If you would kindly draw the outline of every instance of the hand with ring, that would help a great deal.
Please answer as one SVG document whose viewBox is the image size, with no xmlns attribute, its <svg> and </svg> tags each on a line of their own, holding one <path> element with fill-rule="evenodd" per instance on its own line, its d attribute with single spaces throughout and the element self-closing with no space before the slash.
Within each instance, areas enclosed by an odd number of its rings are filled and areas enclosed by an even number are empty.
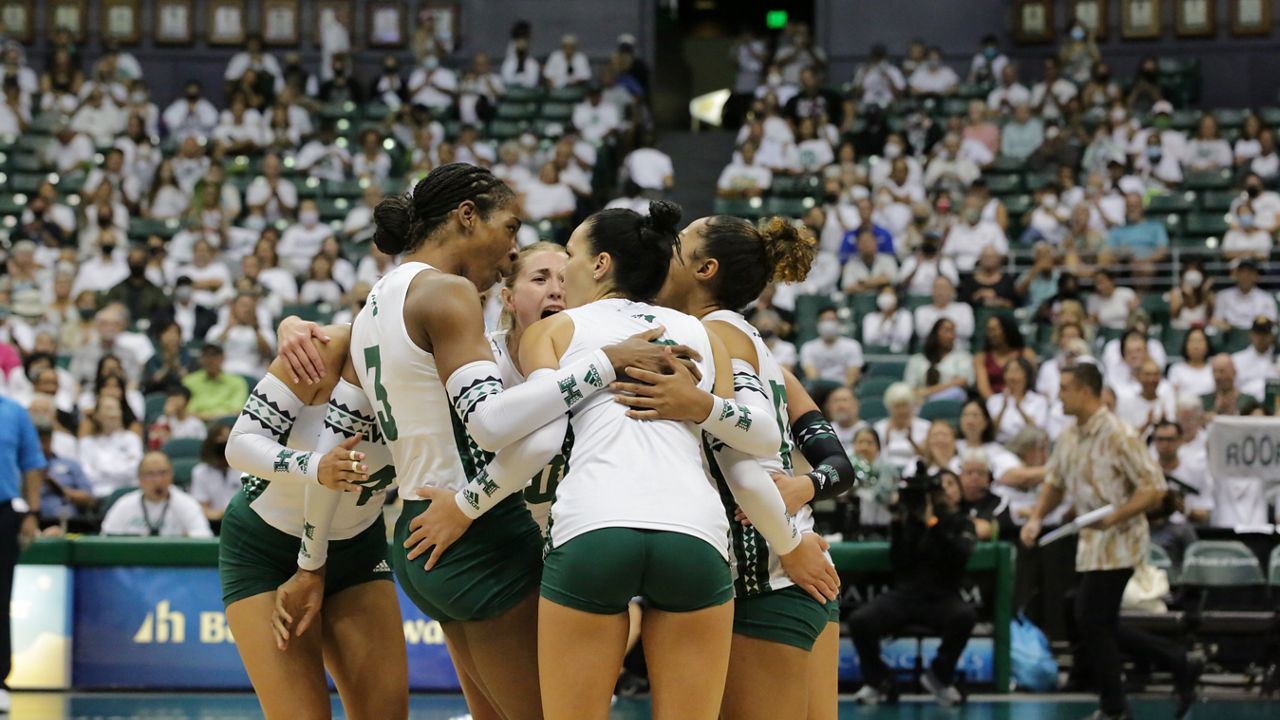
<svg viewBox="0 0 1280 720">
<path fill-rule="evenodd" d="M 360 492 L 362 489 L 358 483 L 368 482 L 368 468 L 360 462 L 366 458 L 364 454 L 353 449 L 362 441 L 362 434 L 357 434 L 348 438 L 325 454 L 321 459 L 317 467 L 317 479 L 324 487 L 334 490 L 352 492 Z"/>
</svg>

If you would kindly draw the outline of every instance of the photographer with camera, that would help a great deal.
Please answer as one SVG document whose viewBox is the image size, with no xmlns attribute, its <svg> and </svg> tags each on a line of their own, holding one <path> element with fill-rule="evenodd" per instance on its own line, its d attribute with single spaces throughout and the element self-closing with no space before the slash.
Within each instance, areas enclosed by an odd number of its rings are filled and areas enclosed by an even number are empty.
<svg viewBox="0 0 1280 720">
<path fill-rule="evenodd" d="M 963 600 L 960 591 L 967 563 L 977 541 L 973 520 L 961 510 L 962 494 L 959 477 L 949 470 L 930 475 L 922 463 L 917 463 L 914 474 L 900 483 L 892 517 L 890 554 L 895 576 L 894 589 L 871 600 L 852 614 L 848 623 L 859 658 L 865 685 L 854 697 L 859 703 L 872 704 L 897 700 L 893 677 L 880 656 L 880 640 L 910 625 L 923 625 L 937 632 L 942 640 L 935 659 L 920 680 L 943 706 L 958 703 L 962 697 L 954 685 L 955 667 L 976 622 L 976 611 Z"/>
</svg>

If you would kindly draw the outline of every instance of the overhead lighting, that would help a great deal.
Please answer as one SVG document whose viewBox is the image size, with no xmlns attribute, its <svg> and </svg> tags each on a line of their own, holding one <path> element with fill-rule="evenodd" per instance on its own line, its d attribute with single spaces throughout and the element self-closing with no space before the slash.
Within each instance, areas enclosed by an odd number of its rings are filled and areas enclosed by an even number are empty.
<svg viewBox="0 0 1280 720">
<path fill-rule="evenodd" d="M 731 91 L 727 89 L 721 89 L 693 98 L 689 106 L 691 116 L 700 122 L 717 127 L 722 125 L 724 108 L 731 95 Z"/>
</svg>

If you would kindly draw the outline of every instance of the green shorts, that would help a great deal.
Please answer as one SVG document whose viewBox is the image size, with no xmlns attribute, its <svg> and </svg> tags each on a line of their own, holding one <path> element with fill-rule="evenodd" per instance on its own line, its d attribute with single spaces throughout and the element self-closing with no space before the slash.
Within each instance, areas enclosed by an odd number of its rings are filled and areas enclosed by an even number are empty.
<svg viewBox="0 0 1280 720">
<path fill-rule="evenodd" d="M 834 615 L 838 622 L 838 604 L 834 602 L 820 603 L 799 587 L 793 585 L 782 589 L 736 600 L 733 632 L 747 637 L 794 646 L 809 651 L 833 617 L 832 607 L 836 608 Z"/>
<path fill-rule="evenodd" d="M 829 622 L 834 623 L 840 623 L 840 605 L 838 600 L 827 603 L 829 614 Z"/>
<path fill-rule="evenodd" d="M 503 501 L 473 523 L 466 533 L 445 552 L 435 567 L 428 573 L 424 568 L 428 554 L 409 561 L 404 543 L 411 533 L 409 527 L 411 520 L 429 507 L 430 501 L 406 500 L 395 528 L 392 565 L 403 589 L 416 606 L 431 618 L 440 622 L 487 620 L 504 614 L 536 590 L 542 571 L 542 537 L 524 503 L 522 494 L 515 494 Z"/>
<path fill-rule="evenodd" d="M 271 526 L 252 509 L 243 493 L 236 493 L 230 502 L 222 521 L 219 545 L 219 570 L 224 606 L 261 593 L 272 592 L 296 572 L 300 539 Z M 369 581 L 393 580 L 387 558 L 385 527 L 382 517 L 378 517 L 368 528 L 350 539 L 332 541 L 329 545 L 325 573 L 325 597 Z"/>
<path fill-rule="evenodd" d="M 633 597 L 643 596 L 650 607 L 669 612 L 689 612 L 723 604 L 733 598 L 733 582 L 727 562 L 715 548 L 702 539 L 683 533 L 625 528 L 606 528 L 585 533 L 552 550 L 546 557 L 541 589 L 541 596 L 563 606 L 596 614 L 624 613 Z"/>
</svg>

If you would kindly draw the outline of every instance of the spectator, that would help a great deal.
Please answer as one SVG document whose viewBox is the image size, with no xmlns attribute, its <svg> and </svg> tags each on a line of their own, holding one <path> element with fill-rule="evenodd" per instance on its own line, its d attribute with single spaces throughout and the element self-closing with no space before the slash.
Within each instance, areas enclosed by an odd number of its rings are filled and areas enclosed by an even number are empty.
<svg viewBox="0 0 1280 720">
<path fill-rule="evenodd" d="M 852 388 L 858 382 L 863 364 L 862 347 L 857 340 L 842 335 L 843 326 L 834 307 L 826 307 L 819 312 L 817 318 L 818 338 L 806 342 L 800 349 L 800 364 L 807 379 L 814 380 L 820 379 L 838 383 Z"/>
<path fill-rule="evenodd" d="M 75 458 L 58 454 L 53 448 L 54 426 L 46 419 L 35 424 L 40 446 L 47 464 L 46 476 L 41 490 L 40 519 L 42 525 L 60 524 L 64 530 L 69 520 L 84 522 L 97 503 L 93 490 L 80 464 Z"/>
<path fill-rule="evenodd" d="M 1101 366 L 1110 386 L 1114 389 L 1137 392 L 1138 374 L 1143 364 L 1148 358 L 1154 360 L 1159 368 L 1163 368 L 1168 360 L 1162 344 L 1154 338 L 1148 338 L 1148 326 L 1145 315 L 1140 309 L 1134 313 L 1120 338 L 1106 342 L 1101 355 Z"/>
<path fill-rule="evenodd" d="M 1214 491 L 1213 480 L 1203 462 L 1190 461 L 1181 451 L 1183 446 L 1181 426 L 1175 421 L 1167 420 L 1156 424 L 1153 433 L 1153 445 L 1156 459 L 1167 480 L 1174 480 L 1189 491 L 1186 497 L 1186 517 L 1194 523 L 1202 526 L 1209 522 L 1214 506 Z"/>
<path fill-rule="evenodd" d="M 824 416 L 829 418 L 837 438 L 848 453 L 853 454 L 854 438 L 859 431 L 871 427 L 868 423 L 859 418 L 860 403 L 853 391 L 846 386 L 839 386 L 829 392 L 823 402 L 822 407 Z"/>
<path fill-rule="evenodd" d="M 493 118 L 497 102 L 506 93 L 506 89 L 499 75 L 491 70 L 489 55 L 485 53 L 476 53 L 473 59 L 471 68 L 463 74 L 460 85 L 460 91 L 458 103 L 459 115 L 463 122 L 469 124 L 478 124 L 487 122 Z"/>
<path fill-rule="evenodd" d="M 973 361 L 969 354 L 957 348 L 955 322 L 943 316 L 935 322 L 924 342 L 922 352 L 912 356 L 909 360 L 904 373 L 904 382 L 922 401 L 939 400 L 959 400 L 965 396 L 965 388 L 973 383 Z"/>
<path fill-rule="evenodd" d="M 1004 126 L 1001 135 L 1000 153 L 1004 156 L 1020 160 L 1025 160 L 1038 150 L 1045 139 L 1045 129 L 1041 118 L 1032 116 L 1030 107 L 1024 103 L 1017 103 L 1013 109 L 1013 119 Z"/>
<path fill-rule="evenodd" d="M 962 131 L 963 144 L 962 149 L 977 165 L 984 165 L 990 163 L 999 151 L 1001 142 L 999 125 L 991 121 L 989 108 L 981 100 L 973 100 L 969 103 L 965 125 Z M 974 153 L 975 146 L 985 152 Z"/>
<path fill-rule="evenodd" d="M 910 295 L 922 295 L 932 293 L 939 277 L 945 278 L 953 287 L 959 284 L 959 272 L 954 261 L 940 252 L 942 241 L 941 234 L 930 231 L 923 234 L 922 244 L 908 257 L 902 263 L 896 284 Z"/>
<path fill-rule="evenodd" d="M 1046 398 L 1033 390 L 1031 384 L 1035 374 L 1034 366 L 1024 357 L 1018 356 L 1008 361 L 1002 369 L 1004 384 L 1003 390 L 987 397 L 987 408 L 996 429 L 997 442 L 1005 443 L 1024 427 L 1044 428 L 1048 425 L 1049 404 Z"/>
<path fill-rule="evenodd" d="M 1258 269 L 1257 261 L 1247 256 L 1233 261 L 1231 266 L 1236 285 L 1222 290 L 1217 294 L 1212 317 L 1212 324 L 1221 330 L 1249 329 L 1260 315 L 1274 322 L 1277 318 L 1276 300 L 1270 294 L 1257 287 Z"/>
<path fill-rule="evenodd" d="M 454 71 L 441 65 L 439 57 L 435 52 L 429 52 L 423 56 L 420 66 L 411 73 L 408 82 L 408 94 L 412 103 L 424 106 L 435 112 L 447 111 L 454 104 L 458 89 L 458 79 Z M 509 85 L 517 84 L 508 79 L 504 76 L 503 80 Z"/>
<path fill-rule="evenodd" d="M 39 531 L 38 517 L 41 510 L 41 490 L 45 482 L 47 464 L 34 426 L 26 411 L 15 402 L 0 396 L 0 485 L 6 497 L 0 498 L 0 604 L 0 653 L 6 653 L 0 661 L 0 670 L 6 678 L 11 669 L 12 645 L 10 637 L 10 606 L 12 599 L 12 580 L 19 555 L 31 545 Z M 9 703 L 8 689 L 0 685 L 0 703 L 7 707 Z"/>
<path fill-rule="evenodd" d="M 1163 99 L 1163 93 L 1159 83 L 1158 64 L 1155 58 L 1151 56 L 1146 56 L 1140 62 L 1135 75 L 1134 81 L 1130 87 L 1125 103 L 1129 112 L 1137 114 L 1155 110 L 1156 106 L 1168 102 Z"/>
<path fill-rule="evenodd" d="M 1231 355 L 1236 374 L 1236 385 L 1245 394 L 1260 399 L 1265 396 L 1265 386 L 1268 381 L 1279 377 L 1276 369 L 1274 321 L 1264 316 L 1258 316 L 1249 331 L 1250 345 Z"/>
<path fill-rule="evenodd" d="M 775 60 L 784 76 L 786 83 L 796 84 L 805 69 L 810 69 L 820 72 L 825 68 L 827 61 L 824 50 L 814 44 L 812 35 L 807 24 L 797 22 L 789 26 L 781 38 Z"/>
<path fill-rule="evenodd" d="M 969 515 L 979 540 L 996 540 L 1002 537 L 1012 537 L 1016 528 L 1011 512 L 1011 504 L 1005 497 L 992 491 L 993 469 L 991 461 L 984 449 L 974 448 L 965 451 L 958 456 L 956 463 L 961 469 L 959 476 L 962 499 L 961 511 Z"/>
<path fill-rule="evenodd" d="M 585 99 L 574 107 L 572 119 L 573 125 L 587 142 L 598 145 L 615 135 L 624 123 L 616 104 L 604 102 L 601 86 L 593 84 L 588 87 Z"/>
<path fill-rule="evenodd" d="M 631 181 L 645 190 L 664 191 L 671 189 L 674 183 L 672 159 L 665 153 L 653 146 L 654 138 L 647 133 L 643 133 L 638 140 L 636 148 L 624 160 L 623 167 Z"/>
<path fill-rule="evenodd" d="M 139 391 L 127 384 L 119 359 L 110 355 L 105 355 L 99 363 L 93 384 L 86 384 L 78 400 L 78 408 L 85 415 L 90 414 L 104 396 L 108 396 L 118 399 L 122 404 L 122 424 L 129 431 L 141 435 L 142 427 L 139 421 L 145 409 L 145 400 Z"/>
<path fill-rule="evenodd" d="M 265 229 L 254 249 L 254 253 L 260 264 L 258 283 L 269 292 L 270 296 L 281 303 L 296 303 L 298 288 L 294 274 L 288 269 L 280 266 L 276 245 L 280 238 L 278 231 L 270 227 Z M 323 248 L 325 241 L 321 241 L 318 247 Z"/>
<path fill-rule="evenodd" d="M 959 438 L 956 442 L 958 452 L 963 453 L 969 450 L 980 450 L 985 453 L 990 462 L 992 473 L 996 472 L 997 466 L 1007 465 L 1011 455 L 1002 445 L 996 442 L 995 426 L 988 412 L 985 402 L 977 398 L 970 398 L 963 405 L 959 419 Z"/>
<path fill-rule="evenodd" d="M 348 103 L 361 104 L 364 99 L 364 92 L 362 86 L 352 77 L 346 53 L 336 53 L 328 65 L 331 69 L 330 77 L 321 83 L 318 96 L 321 101 L 329 104 L 338 103 Z"/>
<path fill-rule="evenodd" d="M 261 321 L 258 315 L 256 298 L 251 294 L 243 292 L 237 295 L 225 320 L 212 328 L 205 339 L 230 353 L 230 359 L 225 362 L 226 372 L 259 378 L 265 375 L 267 366 L 274 354 L 274 335 Z M 198 393 L 193 387 L 193 396 Z"/>
<path fill-rule="evenodd" d="M 854 492 L 858 498 L 859 514 L 859 526 L 864 529 L 869 527 L 880 528 L 889 524 L 889 507 L 896 497 L 898 480 L 898 469 L 886 463 L 881 453 L 881 440 L 876 430 L 871 427 L 864 427 L 854 434 L 852 455 L 867 463 L 872 469 L 873 482 L 856 488 Z"/>
<path fill-rule="evenodd" d="M 201 83 L 193 80 L 186 83 L 183 97 L 176 100 L 166 108 L 162 117 L 165 125 L 172 136 L 182 140 L 193 137 L 208 137 L 218 123 L 219 115 L 214 105 L 204 98 Z"/>
<path fill-rule="evenodd" d="M 161 449 L 167 441 L 173 439 L 197 439 L 202 440 L 207 436 L 208 431 L 203 421 L 189 414 L 188 410 L 192 392 L 180 382 L 165 389 L 165 403 L 161 414 L 147 430 L 149 449 Z"/>
<path fill-rule="evenodd" d="M 320 250 L 325 240 L 332 236 L 333 230 L 326 224 L 321 223 L 316 202 L 310 198 L 300 202 L 298 216 L 299 223 L 289 226 L 281 236 L 278 251 L 282 261 L 294 275 L 304 275 L 308 272 L 311 260 Z"/>
<path fill-rule="evenodd" d="M 1206 280 L 1203 270 L 1203 265 L 1198 259 L 1189 259 L 1183 263 L 1181 282 L 1169 291 L 1168 295 L 1171 327 L 1178 330 L 1188 330 L 1192 328 L 1205 326 L 1213 316 L 1215 299 L 1210 282 Z"/>
<path fill-rule="evenodd" d="M 997 38 L 993 33 L 983 36 L 980 48 L 971 61 L 968 82 L 974 85 L 988 85 L 993 84 L 1003 76 L 1004 69 L 1009 63 L 1009 58 L 999 51 Z"/>
<path fill-rule="evenodd" d="M 103 298 L 106 303 L 123 305 L 128 311 L 131 317 L 153 323 L 172 314 L 172 305 L 162 289 L 153 284 L 146 276 L 148 254 L 146 249 L 137 245 L 127 252 L 128 277 L 109 290 Z"/>
<path fill-rule="evenodd" d="M 207 538 L 212 536 L 212 532 L 198 502 L 184 491 L 173 486 L 173 471 L 169 458 L 159 451 L 147 452 L 136 467 L 138 489 L 119 497 L 112 505 L 103 520 L 102 531 L 103 535 Z"/>
<path fill-rule="evenodd" d="M 181 267 L 178 271 L 180 275 L 192 279 L 193 297 L 195 303 L 205 308 L 214 309 L 224 304 L 232 292 L 232 280 L 229 271 L 225 265 L 217 260 L 212 244 L 205 237 L 194 242 L 192 254 L 192 264 Z"/>
<path fill-rule="evenodd" d="M 237 92 L 231 96 L 229 108 L 220 114 L 219 122 L 212 134 L 214 141 L 219 144 L 225 153 L 255 153 L 268 144 L 266 121 L 259 111 L 249 106 L 248 100 L 243 93 Z"/>
<path fill-rule="evenodd" d="M 191 495 L 201 506 L 205 518 L 210 522 L 221 521 L 229 502 L 241 488 L 241 473 L 230 466 L 225 457 L 227 441 L 230 433 L 230 426 L 223 424 L 214 426 L 205 439 L 200 451 L 200 462 L 192 469 Z"/>
<path fill-rule="evenodd" d="M 1013 291 L 1018 298 L 1025 298 L 1024 307 L 1036 308 L 1056 294 L 1060 275 L 1059 264 L 1049 243 L 1042 240 L 1035 243 L 1032 254 L 1034 264 L 1017 280 Z"/>
<path fill-rule="evenodd" d="M 993 395 L 1004 391 L 1005 387 L 1004 369 L 1013 360 L 1021 358 L 1034 365 L 1036 358 L 1034 351 L 1025 346 L 1025 342 L 1016 320 L 1012 315 L 999 314 L 988 317 L 985 321 L 985 335 L 983 353 L 979 356 L 974 357 L 974 375 L 976 388 L 980 397 L 987 400 Z M 1031 376 L 1033 380 L 1035 374 L 1033 369 Z"/>
<path fill-rule="evenodd" d="M 938 320 L 942 318 L 948 319 L 952 322 L 958 345 L 966 348 L 974 333 L 974 320 L 972 308 L 966 304 L 956 301 L 954 287 L 949 279 L 944 276 L 940 276 L 934 279 L 930 304 L 922 305 L 914 310 L 914 318 L 916 337 L 922 338 L 934 331 Z"/>
<path fill-rule="evenodd" d="M 1176 393 L 1171 384 L 1162 378 L 1160 366 L 1154 360 L 1146 359 L 1136 374 L 1137 388 L 1116 388 L 1117 404 L 1117 416 L 1136 431 L 1144 440 L 1159 423 L 1172 420 L 1176 419 Z"/>
<path fill-rule="evenodd" d="M 1038 116 L 1048 120 L 1057 120 L 1064 117 L 1066 108 L 1078 95 L 1076 84 L 1061 76 L 1061 66 L 1057 57 L 1049 56 L 1044 59 L 1044 80 L 1031 88 L 1030 107 Z"/>
<path fill-rule="evenodd" d="M 274 56 L 263 51 L 262 38 L 258 33 L 251 33 L 246 36 L 244 50 L 234 55 L 228 63 L 223 79 L 230 84 L 240 80 L 247 70 L 251 69 L 261 76 L 266 75 L 277 84 L 283 84 L 283 73 L 278 61 Z"/>
<path fill-rule="evenodd" d="M 293 218 L 298 206 L 298 197 L 296 185 L 281 176 L 281 163 L 279 155 L 269 152 L 262 160 L 262 173 L 251 182 L 246 191 L 245 203 L 251 211 L 256 208 L 260 209 L 267 222 L 275 222 L 283 218 Z"/>
<path fill-rule="evenodd" d="M 857 213 L 854 229 L 844 234 L 837 252 L 838 261 L 843 264 L 847 262 L 857 250 L 857 240 L 860 230 L 868 229 L 875 235 L 878 251 L 892 254 L 894 250 L 894 243 L 892 234 L 887 229 L 877 222 L 883 216 L 883 212 L 878 212 L 874 207 L 871 200 L 865 193 L 859 194 L 855 202 L 855 206 Z M 843 223 L 843 216 L 837 219 Z"/>
<path fill-rule="evenodd" d="M 998 223 L 983 218 L 983 201 L 979 195 L 971 193 L 965 197 L 962 222 L 954 224 L 947 236 L 943 250 L 944 254 L 953 259 L 960 272 L 972 272 L 982 249 L 989 246 L 994 247 L 1001 256 L 1008 253 L 1008 241 Z"/>
<path fill-rule="evenodd" d="M 772 183 L 772 172 L 757 163 L 757 144 L 749 140 L 744 142 L 731 162 L 722 171 L 717 182 L 717 194 L 721 197 L 757 197 L 768 191 Z"/>
<path fill-rule="evenodd" d="M 524 216 L 532 222 L 539 222 L 543 220 L 566 221 L 570 219 L 576 210 L 577 202 L 575 195 L 568 185 L 561 181 L 560 174 L 554 162 L 548 160 L 541 168 L 538 179 L 528 184 L 525 189 L 523 204 Z"/>
<path fill-rule="evenodd" d="M 539 63 L 532 55 L 530 51 L 528 38 L 517 38 L 512 43 L 511 50 L 505 58 L 501 68 L 501 80 L 508 88 L 513 86 L 531 88 L 537 88 L 541 83 L 541 67 Z"/>
<path fill-rule="evenodd" d="M 110 199 L 113 205 L 123 205 L 132 210 L 136 210 L 141 200 L 141 185 L 138 179 L 125 173 L 125 163 L 123 151 L 113 147 L 105 152 L 102 166 L 89 172 L 82 187 L 82 193 L 86 195 L 92 194 L 103 182 L 110 187 Z"/>
<path fill-rule="evenodd" d="M 1224 235 L 1220 246 L 1223 257 L 1229 260 L 1248 256 L 1264 262 L 1269 255 L 1272 247 L 1272 238 L 1269 230 L 1259 227 L 1255 210 L 1248 201 L 1235 206 L 1233 213 L 1230 228 Z"/>
<path fill-rule="evenodd" d="M 1050 437 L 1044 430 L 1028 426 L 1019 431 L 1008 443 L 1008 449 L 995 445 L 1004 455 L 990 455 L 992 471 L 996 484 L 991 487 L 992 492 L 1008 500 L 1010 517 L 1016 525 L 1024 524 L 1034 508 L 1046 474 Z M 1069 509 L 1061 507 L 1044 520 L 1051 525 L 1061 524 Z"/>
<path fill-rule="evenodd" d="M 910 89 L 914 95 L 953 95 L 960 82 L 959 77 L 951 68 L 942 64 L 941 49 L 934 46 L 929 48 L 926 61 L 912 72 L 909 81 Z"/>
<path fill-rule="evenodd" d="M 884 404 L 888 412 L 888 417 L 874 423 L 874 428 L 883 448 L 884 462 L 900 470 L 911 465 L 920 456 L 920 448 L 925 444 L 930 426 L 929 421 L 920 418 L 916 415 L 917 405 L 915 393 L 907 383 L 895 383 L 885 390 Z"/>
<path fill-rule="evenodd" d="M 142 387 L 148 393 L 165 391 L 181 383 L 192 363 L 183 344 L 181 327 L 170 317 L 164 319 L 160 324 L 152 325 L 152 333 L 155 340 L 156 352 L 148 361 L 144 369 Z"/>
<path fill-rule="evenodd" d="M 933 157 L 929 160 L 923 180 L 924 187 L 929 190 L 945 189 L 953 193 L 959 193 L 981 175 L 981 170 L 972 158 L 970 153 L 963 152 L 960 136 L 951 131 L 945 135 L 940 145 L 935 146 Z"/>
<path fill-rule="evenodd" d="M 930 425 L 922 452 L 923 461 L 928 464 L 928 472 L 933 473 L 944 471 L 956 472 L 960 466 L 960 457 L 957 449 L 956 430 L 947 420 L 934 420 Z"/>
<path fill-rule="evenodd" d="M 887 57 L 887 52 L 883 44 L 872 45 L 869 60 L 858 68 L 853 78 L 852 89 L 862 105 L 877 105 L 883 107 L 906 92 L 906 81 L 902 73 Z"/>
<path fill-rule="evenodd" d="M 861 325 L 863 334 L 862 341 L 866 347 L 887 347 L 890 353 L 905 353 L 913 335 L 913 318 L 911 312 L 900 306 L 897 294 L 891 287 L 884 287 L 877 296 L 877 310 L 863 317 Z"/>
<path fill-rule="evenodd" d="M 125 378 L 131 382 L 136 382 L 141 376 L 142 369 L 154 351 L 150 342 L 144 335 L 126 331 L 129 322 L 127 312 L 121 305 L 111 304 L 98 311 L 94 318 L 93 329 L 87 338 L 83 338 L 81 344 L 76 348 L 70 368 L 72 373 L 83 383 L 94 379 L 101 358 L 108 354 L 116 356 L 123 366 Z"/>
<path fill-rule="evenodd" d="M 961 288 L 961 298 L 976 309 L 1012 309 L 1020 304 L 1020 299 L 1013 277 L 1004 272 L 1004 260 L 993 246 L 988 245 L 981 250 L 977 264 L 972 275 L 968 276 Z"/>
<path fill-rule="evenodd" d="M 1234 214 L 1238 213 L 1240 207 L 1247 203 L 1251 206 L 1254 211 L 1255 224 L 1258 228 L 1271 232 L 1280 228 L 1280 193 L 1265 189 L 1263 178 L 1254 172 L 1248 172 L 1243 181 L 1244 193 L 1231 202 L 1230 210 Z"/>
<path fill-rule="evenodd" d="M 987 96 L 988 107 L 995 113 L 1007 115 L 1018 107 L 1025 105 L 1029 107 L 1031 100 L 1031 93 L 1025 86 L 1019 82 L 1017 66 L 1008 62 L 1002 69 L 999 76 L 999 83 Z"/>
<path fill-rule="evenodd" d="M 878 242 L 872 226 L 864 225 L 856 231 L 857 245 L 857 253 L 851 256 L 844 266 L 842 273 L 842 287 L 845 292 L 851 294 L 878 291 L 891 286 L 898 273 L 898 265 L 893 255 L 886 252 L 878 252 Z"/>
<path fill-rule="evenodd" d="M 337 142 L 336 127 L 332 121 L 327 120 L 321 124 L 319 135 L 300 149 L 296 157 L 296 168 L 312 177 L 325 181 L 340 182 L 346 179 L 352 164 L 352 158 L 347 149 Z"/>
<path fill-rule="evenodd" d="M 1183 163 L 1188 172 L 1201 172 L 1233 169 L 1234 159 L 1230 144 L 1219 136 L 1216 119 L 1210 114 L 1205 113 L 1200 119 L 1195 137 L 1187 145 Z"/>
<path fill-rule="evenodd" d="M 222 347 L 210 341 L 202 349 L 200 360 L 201 370 L 191 373 L 183 380 L 183 384 L 191 393 L 189 411 L 198 418 L 207 420 L 237 415 L 248 398 L 248 388 L 245 378 L 238 375 L 222 372 L 224 354 Z"/>
<path fill-rule="evenodd" d="M 543 70 L 543 74 L 552 89 L 584 84 L 590 81 L 592 76 L 590 64 L 585 54 L 577 49 L 577 39 L 575 35 L 566 34 L 561 37 L 560 47 L 549 55 Z"/>
<path fill-rule="evenodd" d="M 150 189 L 143 202 L 143 212 L 146 217 L 157 220 L 177 220 L 187 213 L 190 200 L 188 191 L 182 189 L 176 178 L 172 160 L 165 160 L 159 167 Z"/>
<path fill-rule="evenodd" d="M 60 174 L 67 175 L 86 169 L 92 165 L 95 152 L 93 142 L 85 135 L 78 132 L 68 123 L 62 122 L 58 126 L 52 139 L 41 150 L 40 158 L 44 166 L 51 167 Z"/>
<path fill-rule="evenodd" d="M 1247 168 L 1250 172 L 1256 175 L 1262 180 L 1273 183 L 1280 174 L 1280 155 L 1277 154 L 1275 136 L 1274 131 L 1270 128 L 1264 128 L 1259 135 L 1259 154 L 1248 162 Z"/>
<path fill-rule="evenodd" d="M 119 489 L 133 485 L 143 450 L 141 436 L 128 430 L 123 424 L 123 406 L 120 399 L 104 396 L 99 398 L 97 406 L 87 417 L 88 426 L 86 432 L 79 438 L 78 455 L 84 471 L 93 488 L 94 495 L 101 499 Z"/>
<path fill-rule="evenodd" d="M 1094 274 L 1094 284 L 1095 292 L 1088 297 L 1087 306 L 1091 321 L 1105 328 L 1122 331 L 1132 311 L 1137 308 L 1139 302 L 1136 292 L 1130 288 L 1117 286 L 1111 272 L 1104 268 L 1099 268 Z"/>
<path fill-rule="evenodd" d="M 299 290 L 299 301 L 304 304 L 312 305 L 319 304 L 327 304 L 332 307 L 340 305 L 344 293 L 341 286 L 333 279 L 333 261 L 321 253 L 312 258 L 308 278 Z"/>
<path fill-rule="evenodd" d="M 1190 397 L 1199 398 L 1214 392 L 1215 387 L 1213 373 L 1209 360 L 1213 352 L 1211 343 L 1204 329 L 1198 327 L 1188 330 L 1184 336 L 1180 355 L 1181 359 L 1171 365 L 1168 371 L 1168 381 L 1179 397 Z"/>
<path fill-rule="evenodd" d="M 824 116 L 816 118 L 803 118 L 798 122 L 797 133 L 797 144 L 795 152 L 799 170 L 803 173 L 816 173 L 820 172 L 834 161 L 835 157 L 830 141 L 821 135 L 818 123 Z"/>
<path fill-rule="evenodd" d="M 1261 154 L 1261 143 L 1259 138 L 1263 128 L 1258 115 L 1251 113 L 1245 116 L 1240 135 L 1236 140 L 1233 146 L 1233 154 L 1234 162 L 1237 167 L 1247 167 L 1249 162 Z"/>
<path fill-rule="evenodd" d="M 195 302 L 195 292 L 192 279 L 187 275 L 180 275 L 176 281 L 173 295 L 174 299 L 173 310 L 175 323 L 179 326 L 183 343 L 202 338 L 217 321 L 216 312 Z"/>
<path fill-rule="evenodd" d="M 1252 404 L 1256 399 L 1240 391 L 1233 359 L 1231 355 L 1224 353 L 1219 353 L 1212 358 L 1211 365 L 1214 383 L 1214 391 L 1201 397 L 1203 410 L 1213 415 L 1233 416 L 1243 414 L 1242 409 L 1247 404 Z"/>
<path fill-rule="evenodd" d="M 1058 57 L 1063 67 L 1068 79 L 1079 85 L 1084 85 L 1092 80 L 1098 82 L 1098 68 L 1106 70 L 1106 66 L 1101 64 L 1101 57 L 1093 32 L 1087 28 L 1078 19 L 1073 21 L 1068 31 L 1067 38 L 1059 49 Z M 1108 74 L 1101 82 L 1104 87 L 1109 79 Z M 1101 105 L 1106 106 L 1111 105 L 1111 98 Z M 1096 106 L 1085 103 L 1089 107 Z"/>
</svg>

